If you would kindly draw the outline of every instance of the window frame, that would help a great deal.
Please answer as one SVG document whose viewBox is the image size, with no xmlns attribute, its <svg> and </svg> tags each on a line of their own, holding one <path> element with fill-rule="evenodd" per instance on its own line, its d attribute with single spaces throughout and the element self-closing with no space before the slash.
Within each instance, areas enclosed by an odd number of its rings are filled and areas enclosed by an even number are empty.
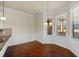
<svg viewBox="0 0 79 59">
<path fill-rule="evenodd" d="M 55 19 L 56 19 L 56 23 L 55 26 L 56 24 L 55 28 L 56 26 L 55 32 L 56 30 L 56 34 L 57 36 L 66 37 L 67 33 L 67 25 L 65 25 L 66 27 L 66 31 L 65 35 L 58 35 L 58 31 L 57 33 L 58 27 L 58 17 L 62 18 L 60 17 L 64 15 L 66 16 L 65 19 L 66 17 L 66 24 L 67 22 L 67 18 L 68 20 L 67 15 L 67 13 L 65 11 L 64 13 L 60 13 L 62 14 L 57 15 Z"/>
</svg>

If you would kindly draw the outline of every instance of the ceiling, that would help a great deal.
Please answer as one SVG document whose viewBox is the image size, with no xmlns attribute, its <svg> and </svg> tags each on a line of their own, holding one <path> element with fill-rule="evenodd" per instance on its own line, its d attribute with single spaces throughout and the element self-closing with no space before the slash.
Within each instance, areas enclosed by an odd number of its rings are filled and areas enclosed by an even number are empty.
<svg viewBox="0 0 79 59">
<path fill-rule="evenodd" d="M 47 10 L 47 8 L 53 10 L 54 10 L 61 7 L 62 9 L 62 5 L 63 6 L 68 4 L 68 1 L 52 1 L 48 2 L 44 1 L 5 1 L 5 7 L 6 7 L 18 10 L 23 12 L 27 12 L 30 13 L 35 14 L 42 11 Z M 2 4 L 1 3 L 1 5 L 2 5 Z M 48 6 L 50 7 L 47 7 Z"/>
</svg>

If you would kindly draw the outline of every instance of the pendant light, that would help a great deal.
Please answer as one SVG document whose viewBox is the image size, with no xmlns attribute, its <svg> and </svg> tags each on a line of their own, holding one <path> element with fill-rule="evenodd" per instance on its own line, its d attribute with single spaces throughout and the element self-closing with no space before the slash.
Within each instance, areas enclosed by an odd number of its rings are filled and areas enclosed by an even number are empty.
<svg viewBox="0 0 79 59">
<path fill-rule="evenodd" d="M 51 18 L 50 16 L 49 18 L 49 11 L 50 13 L 49 6 L 49 1 L 47 1 L 47 21 L 43 24 L 46 25 L 51 26 L 52 25 Z"/>
<path fill-rule="evenodd" d="M 46 14 L 46 19 L 48 19 L 48 1 L 45 2 L 47 2 L 46 5 L 47 9 L 46 7 L 46 12 L 47 16 Z M 48 21 L 45 21 L 44 24 L 45 25 L 47 26 L 48 25 Z"/>
<path fill-rule="evenodd" d="M 4 15 L 4 1 L 2 1 L 2 17 L 0 17 L 1 22 L 2 20 L 2 26 L 1 24 L 2 28 L 0 29 L 4 29 L 4 22 L 6 19 Z"/>
</svg>

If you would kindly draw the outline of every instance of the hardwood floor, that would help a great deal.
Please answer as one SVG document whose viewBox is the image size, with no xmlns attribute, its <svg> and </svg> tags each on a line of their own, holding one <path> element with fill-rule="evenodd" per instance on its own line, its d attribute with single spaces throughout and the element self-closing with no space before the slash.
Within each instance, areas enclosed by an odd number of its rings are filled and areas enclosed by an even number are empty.
<svg viewBox="0 0 79 59">
<path fill-rule="evenodd" d="M 67 49 L 54 44 L 43 44 L 37 41 L 33 41 L 31 42 L 25 43 L 13 46 L 8 47 L 4 55 L 4 57 L 76 57 L 71 51 Z"/>
</svg>

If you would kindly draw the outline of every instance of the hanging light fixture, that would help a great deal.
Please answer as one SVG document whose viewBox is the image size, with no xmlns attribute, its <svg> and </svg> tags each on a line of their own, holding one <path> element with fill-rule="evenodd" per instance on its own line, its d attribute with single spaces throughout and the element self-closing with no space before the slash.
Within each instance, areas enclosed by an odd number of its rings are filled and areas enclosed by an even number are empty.
<svg viewBox="0 0 79 59">
<path fill-rule="evenodd" d="M 49 27 L 50 25 L 51 27 L 52 23 L 51 18 L 48 18 L 47 22 Z"/>
<path fill-rule="evenodd" d="M 4 22 L 6 19 L 4 15 L 4 1 L 2 1 L 2 17 L 0 17 L 1 22 L 2 20 L 2 26 L 1 24 L 2 28 L 0 29 L 4 29 Z"/>
<path fill-rule="evenodd" d="M 47 16 L 46 14 L 47 18 L 46 16 L 47 20 L 47 21 L 44 22 L 44 26 L 45 24 L 47 27 L 48 23 L 48 2 L 47 0 L 46 7 L 47 7 L 46 10 Z"/>
<path fill-rule="evenodd" d="M 6 20 L 6 18 L 4 16 L 4 1 L 2 1 L 2 17 L 0 19 L 2 20 Z"/>
<path fill-rule="evenodd" d="M 47 21 L 43 24 L 46 25 L 51 26 L 52 25 L 51 18 L 50 16 L 49 18 L 49 1 L 47 1 Z"/>
</svg>

